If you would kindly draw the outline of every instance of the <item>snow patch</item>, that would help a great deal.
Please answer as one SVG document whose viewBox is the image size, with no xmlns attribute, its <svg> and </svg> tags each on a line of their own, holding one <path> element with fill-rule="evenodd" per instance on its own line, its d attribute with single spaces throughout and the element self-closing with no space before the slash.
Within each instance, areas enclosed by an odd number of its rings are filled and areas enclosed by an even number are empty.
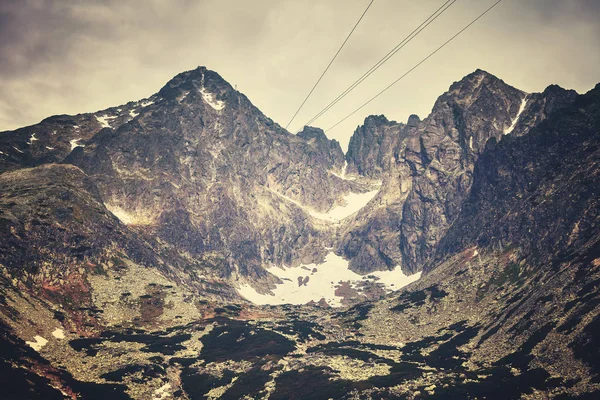
<svg viewBox="0 0 600 400">
<path fill-rule="evenodd" d="M 189 92 L 189 91 L 184 92 L 179 98 L 178 96 L 177 100 L 180 102 L 182 101 L 188 96 Z"/>
<path fill-rule="evenodd" d="M 54 150 L 54 147 L 45 146 L 46 149 L 50 150 Z"/>
<path fill-rule="evenodd" d="M 342 171 L 341 175 L 338 174 L 332 171 L 329 171 L 331 174 L 341 179 L 345 180 L 352 181 L 356 179 L 356 177 L 351 177 L 347 176 L 346 172 L 347 172 L 348 163 L 349 162 L 345 161 Z"/>
<path fill-rule="evenodd" d="M 379 191 L 379 189 L 364 193 L 350 193 L 344 196 L 345 205 L 338 206 L 325 213 L 311 212 L 311 215 L 316 218 L 332 222 L 338 222 L 356 213 L 365 206 L 376 196 Z"/>
<path fill-rule="evenodd" d="M 80 138 L 71 140 L 70 139 L 71 151 L 75 149 L 77 147 L 85 147 L 85 145 L 82 145 L 77 142 L 82 139 Z"/>
<path fill-rule="evenodd" d="M 22 154 L 23 154 L 23 151 L 22 151 L 16 147 L 14 146 L 12 146 L 13 148 L 14 149 L 18 152 Z"/>
<path fill-rule="evenodd" d="M 166 384 L 155 390 L 154 393 L 153 400 L 162 400 L 167 398 L 171 396 L 171 395 L 168 391 L 171 387 L 171 383 L 166 383 Z"/>
<path fill-rule="evenodd" d="M 154 101 L 144 101 L 141 103 L 141 107 L 146 107 L 150 105 L 154 104 Z"/>
<path fill-rule="evenodd" d="M 214 129 L 216 133 L 221 134 L 223 132 L 223 128 L 222 124 L 218 121 L 216 121 L 214 127 Z"/>
<path fill-rule="evenodd" d="M 472 135 L 469 139 L 469 146 L 472 151 L 473 148 L 473 139 Z"/>
<path fill-rule="evenodd" d="M 107 204 L 104 206 L 113 214 L 123 223 L 126 225 L 150 225 L 153 221 L 151 217 L 137 212 L 129 212 L 119 206 Z"/>
<path fill-rule="evenodd" d="M 508 128 L 504 130 L 504 135 L 510 134 L 514 129 L 520 118 L 520 117 L 526 106 L 528 97 L 529 96 L 525 95 L 522 100 L 519 110 L 516 116 L 513 120 L 511 124 Z"/>
<path fill-rule="evenodd" d="M 112 119 L 114 119 L 117 117 L 113 116 L 104 115 L 99 117 L 97 115 L 96 118 L 99 123 L 100 123 L 102 128 L 112 128 L 108 121 Z"/>
<path fill-rule="evenodd" d="M 136 113 L 135 110 L 130 110 L 129 113 L 130 116 L 134 118 L 140 114 L 138 113 Z"/>
<path fill-rule="evenodd" d="M 204 101 L 214 109 L 218 111 L 222 110 L 225 106 L 225 102 L 224 101 L 216 100 L 213 94 L 209 92 L 202 86 L 199 90 L 202 95 Z"/>
<path fill-rule="evenodd" d="M 34 141 L 38 141 L 40 139 L 38 139 L 34 136 L 37 134 L 33 133 L 30 138 L 28 144 L 31 145 L 32 145 Z"/>
<path fill-rule="evenodd" d="M 268 271 L 282 280 L 282 284 L 277 284 L 272 294 L 260 294 L 248 284 L 243 284 L 237 292 L 246 299 L 256 304 L 305 304 L 311 301 L 317 302 L 323 297 L 331 307 L 340 307 L 342 298 L 334 294 L 341 282 L 349 282 L 353 288 L 361 282 L 369 281 L 381 283 L 386 291 L 391 292 L 409 284 L 419 279 L 421 274 L 419 273 L 408 276 L 403 273 L 400 266 L 391 271 L 377 271 L 365 276 L 360 275 L 348 269 L 348 261 L 330 251 L 322 264 L 311 264 L 290 268 L 270 267 Z M 305 283 L 299 286 L 299 277 Z"/>
<path fill-rule="evenodd" d="M 364 207 L 376 196 L 380 189 L 378 189 L 364 193 L 350 193 L 344 196 L 343 197 L 345 204 L 340 206 L 335 207 L 324 213 L 318 212 L 286 196 L 271 189 L 269 189 L 271 192 L 284 199 L 295 204 L 304 210 L 311 216 L 317 219 L 329 222 L 337 223 L 354 214 Z"/>
<path fill-rule="evenodd" d="M 41 336 L 37 335 L 34 337 L 34 341 L 26 341 L 26 345 L 27 344 L 34 349 L 34 350 L 39 352 L 48 342 L 48 340 L 47 340 Z"/>
<path fill-rule="evenodd" d="M 63 329 L 59 328 L 57 328 L 52 332 L 52 336 L 58 339 L 64 339 L 65 337 L 65 335 Z"/>
<path fill-rule="evenodd" d="M 0 155 L 6 155 L 4 152 L 0 151 Z"/>
</svg>

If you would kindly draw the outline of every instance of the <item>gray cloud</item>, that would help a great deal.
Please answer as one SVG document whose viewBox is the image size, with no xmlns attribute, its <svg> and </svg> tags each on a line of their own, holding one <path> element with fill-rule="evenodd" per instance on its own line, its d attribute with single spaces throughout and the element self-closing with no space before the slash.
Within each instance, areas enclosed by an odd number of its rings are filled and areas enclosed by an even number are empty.
<svg viewBox="0 0 600 400">
<path fill-rule="evenodd" d="M 275 2 L 271 0 L 130 0 L 4 0 L 0 5 L 0 131 L 34 123 L 51 114 L 89 112 L 148 96 L 179 72 L 202 65 L 216 71 L 246 94 L 261 110 L 281 124 L 285 125 L 367 4 L 366 0 L 284 0 Z M 594 0 L 530 0 L 526 1 L 505 1 L 468 31 L 374 102 L 327 134 L 345 144 L 355 127 L 370 113 L 385 114 L 391 119 L 405 120 L 410 113 L 427 114 L 436 98 L 453 82 L 477 68 L 485 69 L 517 87 L 527 91 L 539 91 L 552 82 L 584 92 L 600 80 L 600 22 L 600 3 Z M 381 57 L 444 1 L 377 0 L 291 128 L 297 129 Z M 461 0 L 350 95 L 314 124 L 324 128 L 329 127 L 411 67 L 487 7 L 493 0 Z"/>
</svg>

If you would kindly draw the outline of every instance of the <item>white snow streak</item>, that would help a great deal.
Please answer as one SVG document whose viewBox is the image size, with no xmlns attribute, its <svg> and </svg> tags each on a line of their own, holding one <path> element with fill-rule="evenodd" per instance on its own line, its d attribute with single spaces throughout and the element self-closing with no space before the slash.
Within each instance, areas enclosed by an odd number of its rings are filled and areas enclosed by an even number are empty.
<svg viewBox="0 0 600 400">
<path fill-rule="evenodd" d="M 150 105 L 154 104 L 154 101 L 144 101 L 141 103 L 141 107 L 146 107 Z"/>
<path fill-rule="evenodd" d="M 207 92 L 203 85 L 199 90 L 205 102 L 209 105 L 214 109 L 218 111 L 222 110 L 225 106 L 225 102 L 224 101 L 216 100 L 213 94 L 209 92 Z"/>
<path fill-rule="evenodd" d="M 108 120 L 113 119 L 117 118 L 114 116 L 113 116 L 104 115 L 100 117 L 96 116 L 97 121 L 100 123 L 103 128 L 112 128 L 108 121 Z"/>
<path fill-rule="evenodd" d="M 301 208 L 314 218 L 330 222 L 336 223 L 354 214 L 364 207 L 375 197 L 379 190 L 380 189 L 364 193 L 349 193 L 343 197 L 345 204 L 340 206 L 335 207 L 324 213 L 318 212 L 286 196 L 271 189 L 268 189 L 273 193 L 286 200 L 293 203 Z"/>
<path fill-rule="evenodd" d="M 520 106 L 520 108 L 516 116 L 512 122 L 510 127 L 504 130 L 504 134 L 506 135 L 511 133 L 514 129 L 520 117 L 526 106 L 527 102 L 527 95 L 525 95 Z"/>
<path fill-rule="evenodd" d="M 27 143 L 30 145 L 32 145 L 34 141 L 38 141 L 40 139 L 38 139 L 34 136 L 37 134 L 33 133 L 30 138 L 29 142 Z"/>
<path fill-rule="evenodd" d="M 130 116 L 134 118 L 140 114 L 138 113 L 136 113 L 135 110 L 130 110 L 129 113 Z"/>
<path fill-rule="evenodd" d="M 13 148 L 14 149 L 18 152 L 22 154 L 23 154 L 23 151 L 22 151 L 16 147 L 14 146 L 12 146 Z"/>
<path fill-rule="evenodd" d="M 129 212 L 117 205 L 105 204 L 105 207 L 119 219 L 123 223 L 126 225 L 148 225 L 152 224 L 153 220 L 149 214 L 137 211 Z"/>
<path fill-rule="evenodd" d="M 387 291 L 397 290 L 420 278 L 420 273 L 408 276 L 403 273 L 400 267 L 396 267 L 393 271 L 377 271 L 366 276 L 362 276 L 349 270 L 347 261 L 331 252 L 326 257 L 323 264 L 311 264 L 293 268 L 286 268 L 272 267 L 267 270 L 281 279 L 283 283 L 277 285 L 272 294 L 260 294 L 247 284 L 242 285 L 238 291 L 246 299 L 256 304 L 305 304 L 311 301 L 317 302 L 323 297 L 331 307 L 340 307 L 342 297 L 335 295 L 336 288 L 342 282 L 349 282 L 353 288 L 360 282 L 371 281 L 381 283 Z M 307 284 L 299 286 L 299 276 L 304 281 L 308 278 Z"/>
<path fill-rule="evenodd" d="M 348 177 L 346 174 L 347 169 L 348 165 L 347 161 L 345 161 L 344 166 L 342 170 L 342 174 L 340 175 L 332 171 L 328 171 L 333 175 L 336 176 L 341 179 L 345 180 L 352 181 L 356 179 L 356 177 Z"/>
<path fill-rule="evenodd" d="M 54 147 L 45 146 L 46 149 L 50 150 L 54 150 Z"/>
<path fill-rule="evenodd" d="M 85 145 L 82 145 L 77 142 L 82 139 L 80 138 L 71 140 L 70 139 L 71 151 L 75 149 L 77 147 L 85 147 Z"/>
<path fill-rule="evenodd" d="M 338 222 L 356 213 L 365 206 L 375 197 L 379 190 L 379 189 L 364 193 L 351 193 L 344 196 L 345 205 L 336 207 L 325 213 L 320 213 L 312 211 L 310 214 L 317 219 L 333 222 Z"/>
<path fill-rule="evenodd" d="M 34 350 L 39 352 L 48 342 L 49 341 L 41 336 L 37 335 L 34 337 L 34 341 L 26 341 L 26 345 L 27 344 L 34 349 Z"/>
<path fill-rule="evenodd" d="M 189 91 L 184 92 L 179 98 L 178 96 L 177 100 L 180 102 L 182 101 L 188 96 L 189 92 Z"/>
<path fill-rule="evenodd" d="M 120 221 L 127 225 L 131 225 L 135 223 L 135 218 L 125 210 L 118 206 L 114 206 L 108 207 L 110 206 L 106 205 L 107 209 L 113 213 Z"/>
</svg>

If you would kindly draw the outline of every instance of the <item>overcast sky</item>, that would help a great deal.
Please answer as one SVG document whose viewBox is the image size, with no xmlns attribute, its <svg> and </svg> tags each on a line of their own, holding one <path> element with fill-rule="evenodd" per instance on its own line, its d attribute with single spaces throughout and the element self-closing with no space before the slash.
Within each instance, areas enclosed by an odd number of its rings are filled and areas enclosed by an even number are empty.
<svg viewBox="0 0 600 400">
<path fill-rule="evenodd" d="M 202 65 L 214 70 L 248 96 L 255 105 L 281 125 L 285 126 L 369 2 L 364 0 L 0 0 L 0 131 L 35 123 L 50 115 L 90 112 L 150 96 L 177 73 Z M 327 134 L 339 140 L 344 148 L 354 129 L 370 114 L 384 114 L 390 119 L 405 121 L 410 114 L 427 115 L 437 97 L 455 81 L 478 68 L 487 70 L 514 86 L 529 92 L 541 91 L 552 82 L 584 93 L 600 81 L 600 0 L 504 0 L 491 12 L 382 96 Z M 442 4 L 443 0 L 376 0 L 303 110 L 289 128 L 294 132 L 368 69 Z M 327 129 L 408 70 L 496 0 L 458 0 L 450 9 L 353 92 L 312 125 Z"/>
</svg>

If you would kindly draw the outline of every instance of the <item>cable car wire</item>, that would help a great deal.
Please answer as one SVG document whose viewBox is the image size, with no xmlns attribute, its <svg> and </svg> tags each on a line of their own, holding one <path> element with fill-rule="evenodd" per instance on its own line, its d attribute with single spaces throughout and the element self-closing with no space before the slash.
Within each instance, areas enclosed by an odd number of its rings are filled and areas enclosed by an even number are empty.
<svg viewBox="0 0 600 400">
<path fill-rule="evenodd" d="M 311 95 L 314 91 L 337 57 L 365 15 L 375 0 L 371 0 L 370 2 L 346 38 L 329 63 L 321 75 L 308 94 L 300 106 L 286 126 L 286 130 L 292 122 L 300 111 Z"/>
<path fill-rule="evenodd" d="M 344 91 L 304 125 L 303 126 L 309 125 L 319 118 L 342 99 L 392 57 L 432 23 L 457 1 L 455 0 L 448 0 L 441 6 L 407 36 L 366 72 Z"/>
<path fill-rule="evenodd" d="M 389 89 L 425 62 L 440 50 L 452 41 L 476 22 L 495 7 L 498 4 L 503 0 L 498 0 L 491 6 L 482 13 L 436 49 L 426 57 L 393 82 L 370 99 L 345 117 L 333 125 L 324 132 L 326 132 L 332 129 L 363 108 Z"/>
</svg>

